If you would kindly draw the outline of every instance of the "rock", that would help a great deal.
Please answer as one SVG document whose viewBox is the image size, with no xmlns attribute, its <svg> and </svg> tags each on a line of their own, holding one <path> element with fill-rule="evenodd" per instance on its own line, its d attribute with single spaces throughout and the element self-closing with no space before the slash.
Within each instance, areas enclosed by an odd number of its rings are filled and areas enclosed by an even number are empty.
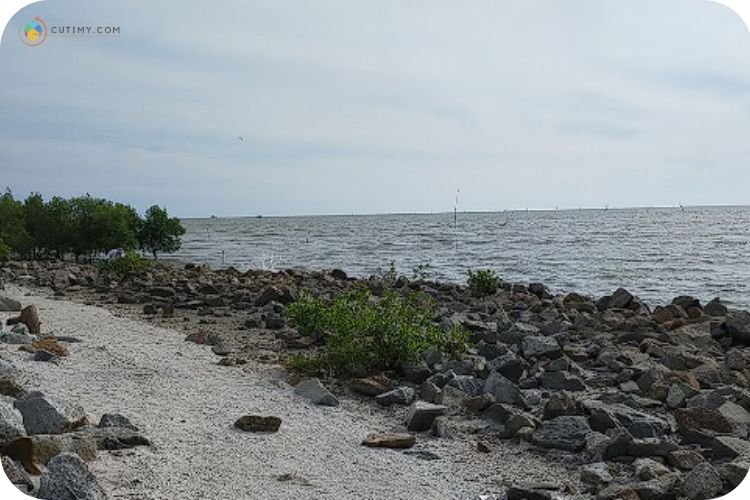
<svg viewBox="0 0 750 500">
<path fill-rule="evenodd" d="M 104 500 L 108 498 L 106 494 L 81 458 L 71 453 L 63 453 L 50 460 L 46 470 L 41 476 L 39 489 L 37 497 L 46 500 Z"/>
<path fill-rule="evenodd" d="M 376 447 L 402 449 L 411 448 L 416 443 L 416 439 L 414 435 L 406 433 L 375 433 L 367 436 L 361 444 L 368 447 Z"/>
<path fill-rule="evenodd" d="M 0 358 L 0 377 L 4 377 L 3 378 L 15 376 L 18 372 L 18 369 L 10 362 Z"/>
<path fill-rule="evenodd" d="M 717 410 L 709 408 L 699 407 L 677 409 L 674 413 L 678 431 L 684 434 L 697 429 L 713 431 L 719 433 L 732 433 L 732 427 L 725 417 Z"/>
<path fill-rule="evenodd" d="M 521 340 L 521 351 L 524 357 L 529 358 L 541 358 L 545 357 L 550 358 L 555 358 L 561 356 L 561 349 L 559 344 L 556 339 L 552 337 L 536 336 L 531 336 L 525 337 Z"/>
<path fill-rule="evenodd" d="M 9 397 L 16 398 L 23 394 L 24 390 L 13 378 L 7 377 L 0 377 L 0 395 L 9 396 Z"/>
<path fill-rule="evenodd" d="M 106 427 L 102 428 L 94 427 L 87 427 L 82 430 L 77 432 L 77 434 L 92 437 L 96 442 L 98 450 L 116 450 L 127 449 L 139 446 L 150 446 L 151 444 L 149 440 L 139 433 L 128 428 L 122 427 Z"/>
<path fill-rule="evenodd" d="M 598 463 L 586 464 L 581 469 L 581 474 L 580 478 L 583 483 L 589 484 L 595 486 L 602 486 L 612 482 L 614 478 L 610 472 L 608 464 L 604 462 L 596 462 Z"/>
<path fill-rule="evenodd" d="M 650 480 L 629 485 L 628 488 L 635 492 L 641 500 L 656 500 L 676 498 L 681 484 L 681 475 L 678 473 L 669 473 Z"/>
<path fill-rule="evenodd" d="M 64 452 L 75 453 L 86 462 L 93 462 L 97 457 L 97 443 L 95 439 L 89 435 L 77 434 L 54 434 L 50 435 L 38 435 L 30 436 L 34 445 L 34 454 L 37 461 L 42 464 L 46 464 L 54 457 Z"/>
<path fill-rule="evenodd" d="M 37 350 L 34 354 L 32 358 L 33 361 L 42 362 L 46 362 L 59 363 L 60 358 L 54 354 L 48 351 L 44 350 Z"/>
<path fill-rule="evenodd" d="M 421 384 L 419 391 L 419 397 L 420 399 L 429 403 L 434 403 L 438 401 L 441 397 L 442 393 L 441 389 L 431 382 L 426 381 Z"/>
<path fill-rule="evenodd" d="M 537 445 L 546 448 L 553 448 L 571 451 L 580 451 L 585 447 L 586 441 L 586 436 L 591 430 L 586 418 L 582 416 L 561 416 L 553 419 L 544 421 L 540 427 L 536 429 L 532 437 L 532 442 Z"/>
<path fill-rule="evenodd" d="M 446 386 L 456 388 L 467 396 L 470 397 L 477 396 L 483 393 L 484 381 L 475 377 L 467 375 L 458 375 L 449 380 Z"/>
<path fill-rule="evenodd" d="M 318 379 L 312 378 L 300 382 L 295 388 L 294 392 L 310 401 L 314 404 L 324 406 L 339 406 L 339 400 L 325 388 Z"/>
<path fill-rule="evenodd" d="M 724 331 L 728 334 L 734 343 L 746 345 L 750 345 L 750 312 L 744 311 L 733 310 L 728 313 L 722 326 Z"/>
<path fill-rule="evenodd" d="M 661 463 L 649 458 L 638 458 L 634 463 L 635 472 L 637 477 L 642 480 L 647 481 L 671 473 L 670 469 Z"/>
<path fill-rule="evenodd" d="M 679 408 L 685 405 L 686 399 L 686 395 L 679 384 L 673 384 L 669 386 L 665 402 L 668 408 L 673 409 Z"/>
<path fill-rule="evenodd" d="M 669 463 L 674 467 L 684 470 L 690 470 L 699 464 L 705 461 L 705 459 L 701 454 L 696 451 L 688 449 L 680 449 L 669 453 L 668 458 Z"/>
<path fill-rule="evenodd" d="M 16 312 L 21 311 L 22 306 L 21 303 L 13 299 L 7 298 L 9 297 L 0 296 L 0 312 Z"/>
<path fill-rule="evenodd" d="M 629 307 L 634 298 L 635 297 L 623 288 L 618 288 L 612 295 L 607 303 L 607 307 L 610 308 L 625 309 Z"/>
<path fill-rule="evenodd" d="M 485 393 L 478 396 L 473 397 L 464 399 L 463 403 L 466 408 L 470 411 L 478 413 L 483 411 L 496 402 L 496 401 L 493 395 L 488 393 Z"/>
<path fill-rule="evenodd" d="M 148 292 L 149 295 L 153 297 L 168 298 L 174 297 L 176 295 L 176 291 L 173 287 L 165 286 L 156 286 L 151 288 Z"/>
<path fill-rule="evenodd" d="M 722 490 L 722 480 L 720 475 L 712 465 L 706 462 L 699 464 L 688 473 L 685 476 L 682 487 L 682 491 L 685 496 L 692 500 L 710 500 L 718 497 Z"/>
<path fill-rule="evenodd" d="M 352 379 L 349 383 L 350 388 L 357 393 L 369 396 L 377 396 L 391 389 L 393 384 L 391 380 L 384 376 L 380 375 L 369 377 Z"/>
<path fill-rule="evenodd" d="M 32 347 L 38 350 L 43 350 L 48 352 L 57 356 L 68 356 L 68 351 L 66 347 L 59 342 L 58 342 L 56 338 L 49 336 L 32 342 Z"/>
<path fill-rule="evenodd" d="M 518 388 L 512 382 L 501 375 L 497 372 L 493 371 L 486 380 L 483 389 L 485 393 L 492 394 L 498 403 L 507 403 L 526 408 L 528 404 Z"/>
<path fill-rule="evenodd" d="M 740 350 L 736 348 L 732 348 L 726 352 L 724 356 L 724 360 L 725 364 L 730 370 L 741 371 L 745 369 L 747 365 L 744 356 Z"/>
<path fill-rule="evenodd" d="M 15 406 L 20 412 L 23 418 L 24 427 L 29 435 L 38 434 L 59 434 L 73 430 L 85 423 L 85 416 L 80 408 L 68 409 L 38 391 L 34 391 L 23 396 L 15 401 Z"/>
<path fill-rule="evenodd" d="M 541 382 L 542 387 L 554 390 L 561 390 L 577 392 L 578 391 L 584 391 L 586 387 L 582 380 L 579 378 L 566 372 L 546 372 L 542 375 Z"/>
<path fill-rule="evenodd" d="M 333 277 L 333 278 L 344 281 L 348 279 L 347 275 L 343 270 L 339 269 L 332 269 L 329 274 Z"/>
<path fill-rule="evenodd" d="M 741 484 L 745 478 L 750 468 L 750 462 L 739 460 L 730 462 L 719 465 L 718 471 L 723 480 L 732 488 L 735 488 Z"/>
<path fill-rule="evenodd" d="M 750 442 L 736 437 L 728 436 L 717 436 L 712 439 L 711 446 L 714 459 L 721 458 L 728 458 L 733 459 L 739 457 L 750 459 Z"/>
<path fill-rule="evenodd" d="M 143 314 L 146 315 L 156 315 L 158 311 L 157 305 L 153 304 L 145 304 L 143 307 Z"/>
<path fill-rule="evenodd" d="M 579 406 L 577 402 L 569 392 L 565 391 L 561 391 L 552 393 L 543 410 L 543 420 L 547 420 L 555 418 L 559 416 L 568 415 L 576 415 L 580 414 Z"/>
<path fill-rule="evenodd" d="M 406 422 L 407 430 L 414 432 L 420 432 L 428 430 L 431 428 L 435 418 L 444 415 L 447 409 L 446 406 L 433 404 L 421 401 L 417 401 L 409 407 L 406 417 Z"/>
<path fill-rule="evenodd" d="M 34 484 L 28 474 L 23 467 L 7 456 L 3 455 L 0 458 L 2 464 L 2 468 L 6 476 L 12 484 L 18 487 L 26 488 L 25 491 L 27 493 L 34 489 Z"/>
<path fill-rule="evenodd" d="M 498 334 L 498 339 L 501 343 L 508 344 L 513 344 L 520 345 L 523 339 L 529 336 L 539 336 L 541 332 L 538 328 L 530 324 L 520 322 L 516 322 L 512 327 L 505 331 Z"/>
<path fill-rule="evenodd" d="M 103 414 L 98 425 L 99 428 L 103 428 L 118 427 L 129 429 L 137 432 L 139 428 L 135 426 L 130 422 L 128 418 L 122 415 L 118 414 Z"/>
<path fill-rule="evenodd" d="M 280 418 L 273 416 L 246 415 L 241 417 L 235 422 L 234 426 L 239 429 L 246 432 L 270 432 L 272 433 L 277 432 L 282 422 Z"/>
<path fill-rule="evenodd" d="M 506 500 L 552 500 L 552 496 L 550 492 L 540 488 L 536 488 L 532 485 L 520 484 L 515 484 L 506 490 Z"/>
<path fill-rule="evenodd" d="M 26 433 L 24 428 L 22 415 L 14 407 L 12 401 L 0 396 L 0 447 L 18 437 L 24 436 Z"/>
<path fill-rule="evenodd" d="M 0 342 L 8 344 L 19 345 L 29 345 L 37 338 L 34 336 L 29 335 L 12 332 L 2 332 L 0 335 Z"/>
<path fill-rule="evenodd" d="M 726 315 L 728 311 L 727 307 L 723 305 L 718 297 L 716 297 L 706 304 L 703 309 L 705 313 L 711 316 L 718 317 Z"/>
<path fill-rule="evenodd" d="M 13 325 L 18 323 L 22 323 L 26 325 L 30 333 L 36 335 L 41 333 L 40 325 L 41 325 L 38 315 L 38 311 L 35 305 L 29 305 L 21 310 L 19 317 L 9 318 L 6 322 L 7 325 Z"/>
<path fill-rule="evenodd" d="M 401 386 L 377 396 L 374 398 L 378 403 L 384 406 L 389 406 L 395 404 L 406 406 L 410 404 L 415 399 L 416 395 L 415 390 L 406 386 Z"/>
<path fill-rule="evenodd" d="M 728 400 L 720 406 L 717 410 L 721 415 L 730 425 L 734 434 L 744 438 L 748 436 L 748 431 L 750 428 L 750 413 L 741 406 Z"/>
</svg>

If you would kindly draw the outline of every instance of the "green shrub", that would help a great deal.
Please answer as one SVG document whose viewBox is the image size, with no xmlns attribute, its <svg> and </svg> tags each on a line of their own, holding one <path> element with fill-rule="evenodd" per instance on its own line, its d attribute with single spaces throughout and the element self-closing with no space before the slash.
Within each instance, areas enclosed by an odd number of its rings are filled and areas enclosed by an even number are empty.
<svg viewBox="0 0 750 500">
<path fill-rule="evenodd" d="M 429 263 L 421 263 L 417 265 L 412 269 L 412 280 L 426 280 L 431 277 L 432 273 L 431 266 Z"/>
<path fill-rule="evenodd" d="M 9 259 L 11 252 L 11 248 L 0 239 L 0 261 L 4 261 L 8 259 Z"/>
<path fill-rule="evenodd" d="M 393 287 L 398 280 L 398 272 L 395 265 L 395 261 L 391 261 L 386 269 L 379 267 L 376 271 L 373 277 L 381 281 L 388 286 Z"/>
<path fill-rule="evenodd" d="M 324 346 L 319 353 L 311 357 L 296 357 L 289 362 L 291 366 L 306 371 L 325 369 L 334 373 L 343 373 L 351 366 L 363 367 L 368 370 L 397 368 L 401 363 L 417 362 L 424 350 L 434 346 L 450 356 L 465 351 L 468 334 L 463 328 L 444 329 L 434 322 L 435 307 L 431 298 L 425 294 L 414 292 L 405 297 L 393 290 L 386 291 L 383 297 L 377 298 L 366 290 L 340 294 L 330 302 L 314 297 L 306 291 L 286 309 L 291 324 L 304 335 L 316 336 L 323 340 Z"/>
<path fill-rule="evenodd" d="M 495 294 L 501 283 L 500 278 L 491 269 L 484 269 L 475 271 L 469 270 L 468 275 L 467 284 L 471 293 L 481 297 Z"/>
<path fill-rule="evenodd" d="M 129 251 L 122 257 L 117 257 L 100 263 L 99 269 L 103 272 L 109 273 L 118 279 L 121 279 L 130 274 L 134 274 L 142 271 L 146 269 L 151 265 L 151 261 L 145 258 L 135 251 Z"/>
</svg>

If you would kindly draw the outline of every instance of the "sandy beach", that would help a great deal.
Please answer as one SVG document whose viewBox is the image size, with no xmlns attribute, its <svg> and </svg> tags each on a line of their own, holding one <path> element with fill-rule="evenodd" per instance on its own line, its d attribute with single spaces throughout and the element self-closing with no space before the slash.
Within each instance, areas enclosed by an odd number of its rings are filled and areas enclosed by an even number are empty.
<svg viewBox="0 0 750 500">
<path fill-rule="evenodd" d="M 70 354 L 59 365 L 30 361 L 30 355 L 9 345 L 0 345 L 0 356 L 12 361 L 21 371 L 22 384 L 84 408 L 91 421 L 96 422 L 102 414 L 116 412 L 127 416 L 152 442 L 154 446 L 102 453 L 90 467 L 112 498 L 164 499 L 215 498 L 336 498 L 443 498 L 470 499 L 501 492 L 504 481 L 575 482 L 576 473 L 509 442 L 494 442 L 490 453 L 477 453 L 474 441 L 429 438 L 421 435 L 413 450 L 433 452 L 440 459 L 428 460 L 399 451 L 365 448 L 360 443 L 369 432 L 392 430 L 396 419 L 359 401 L 343 398 L 338 408 L 315 407 L 293 393 L 292 388 L 281 378 L 280 368 L 251 364 L 240 367 L 221 367 L 209 348 L 184 341 L 184 333 L 114 316 L 105 309 L 33 295 L 15 286 L 8 286 L 5 295 L 38 307 L 45 333 L 78 337 L 82 342 L 69 345 Z M 232 425 L 239 416 L 252 413 L 279 416 L 283 422 L 278 434 L 261 435 L 238 432 Z"/>
</svg>

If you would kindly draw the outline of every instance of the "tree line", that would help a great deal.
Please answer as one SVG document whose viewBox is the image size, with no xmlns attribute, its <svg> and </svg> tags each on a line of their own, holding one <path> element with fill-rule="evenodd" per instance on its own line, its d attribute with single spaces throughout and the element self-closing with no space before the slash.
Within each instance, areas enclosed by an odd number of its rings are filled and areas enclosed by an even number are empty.
<svg viewBox="0 0 750 500">
<path fill-rule="evenodd" d="M 127 251 L 138 249 L 151 253 L 156 258 L 160 252 L 170 253 L 178 250 L 185 230 L 178 219 L 170 216 L 165 209 L 155 205 L 148 209 L 142 218 L 132 206 L 88 195 L 70 198 L 54 197 L 46 201 L 37 193 L 32 193 L 23 201 L 15 199 L 11 190 L 7 189 L 0 197 L 0 258 L 7 258 L 13 255 L 28 259 L 58 258 L 62 259 L 73 255 L 77 261 L 82 258 L 93 260 L 112 249 L 121 248 Z"/>
</svg>

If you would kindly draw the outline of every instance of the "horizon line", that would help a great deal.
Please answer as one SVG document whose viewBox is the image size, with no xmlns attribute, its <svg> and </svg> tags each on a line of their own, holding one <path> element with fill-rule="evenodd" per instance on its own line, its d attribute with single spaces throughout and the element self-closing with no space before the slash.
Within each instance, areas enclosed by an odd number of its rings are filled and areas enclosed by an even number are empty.
<svg viewBox="0 0 750 500">
<path fill-rule="evenodd" d="M 615 207 L 609 206 L 590 206 L 554 208 L 541 208 L 535 207 L 491 210 L 459 210 L 455 213 L 464 214 L 488 214 L 511 213 L 542 212 L 600 211 L 615 211 L 653 209 L 675 209 L 679 210 L 701 208 L 750 208 L 750 204 L 733 204 L 727 205 L 698 204 L 694 205 L 664 205 L 620 206 Z M 383 216 L 436 215 L 449 215 L 455 212 L 451 210 L 442 211 L 386 212 L 364 212 L 356 213 L 350 212 L 328 213 L 269 214 L 218 215 L 214 214 L 204 215 L 176 216 L 180 219 L 190 220 L 211 219 L 276 218 L 328 217 L 360 217 Z"/>
</svg>

